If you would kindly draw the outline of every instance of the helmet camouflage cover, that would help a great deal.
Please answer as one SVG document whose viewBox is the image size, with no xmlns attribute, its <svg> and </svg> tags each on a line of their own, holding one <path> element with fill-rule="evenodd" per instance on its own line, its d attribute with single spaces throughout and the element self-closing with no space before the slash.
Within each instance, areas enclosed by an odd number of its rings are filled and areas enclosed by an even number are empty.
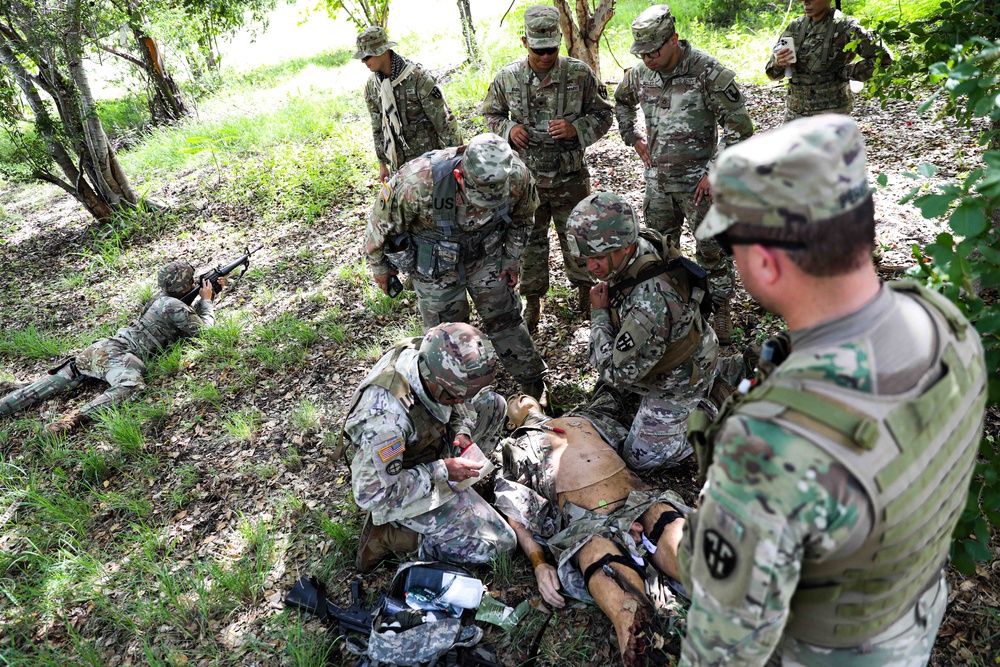
<svg viewBox="0 0 1000 667">
<path fill-rule="evenodd" d="M 582 200 L 574 207 L 567 220 L 566 233 L 567 244 L 573 257 L 589 257 L 606 254 L 614 250 L 625 248 L 636 242 L 638 235 L 638 222 L 634 211 L 630 204 L 614 193 L 598 191 L 593 193 Z"/>
<path fill-rule="evenodd" d="M 186 292 L 193 285 L 194 271 L 193 265 L 186 261 L 173 261 L 162 267 L 158 272 L 158 285 L 160 289 L 169 294 L 180 294 Z"/>
<path fill-rule="evenodd" d="M 466 194 L 473 205 L 488 208 L 498 208 L 507 201 L 509 193 L 509 178 L 512 171 L 513 153 L 508 142 L 498 135 L 491 133 L 484 133 L 473 138 L 469 143 L 463 156 L 462 165 L 466 183 Z"/>
<path fill-rule="evenodd" d="M 451 397 L 464 400 L 471 398 L 493 382 L 496 364 L 496 357 L 493 348 L 478 329 L 466 323 L 452 322 L 436 326 L 427 331 L 419 348 L 419 368 L 428 383 L 437 385 L 445 390 Z"/>
</svg>

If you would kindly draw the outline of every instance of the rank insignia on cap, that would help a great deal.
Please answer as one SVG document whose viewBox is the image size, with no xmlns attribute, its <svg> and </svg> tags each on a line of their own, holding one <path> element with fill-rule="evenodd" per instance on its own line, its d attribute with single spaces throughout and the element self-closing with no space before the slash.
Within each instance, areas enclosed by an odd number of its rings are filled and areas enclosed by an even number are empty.
<svg viewBox="0 0 1000 667">
<path fill-rule="evenodd" d="M 392 195 L 392 189 L 388 182 L 382 182 L 380 189 L 380 196 L 383 202 L 388 203 Z"/>
<path fill-rule="evenodd" d="M 632 349 L 635 345 L 634 340 L 629 332 L 623 332 L 617 339 L 615 343 L 616 350 L 623 352 Z"/>
<path fill-rule="evenodd" d="M 405 451 L 405 446 L 402 439 L 399 439 L 377 451 L 382 462 L 387 462 L 400 455 Z"/>
<path fill-rule="evenodd" d="M 717 531 L 710 529 L 705 532 L 703 542 L 703 549 L 709 572 L 714 579 L 724 579 L 731 575 L 737 565 L 737 553 L 733 546 Z"/>
</svg>

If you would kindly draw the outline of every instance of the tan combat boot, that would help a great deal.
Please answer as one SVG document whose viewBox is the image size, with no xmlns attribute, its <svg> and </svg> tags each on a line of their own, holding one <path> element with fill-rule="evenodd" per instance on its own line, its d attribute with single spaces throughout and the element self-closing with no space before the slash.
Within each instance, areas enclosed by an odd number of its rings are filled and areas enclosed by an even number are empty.
<svg viewBox="0 0 1000 667">
<path fill-rule="evenodd" d="M 733 341 L 732 337 L 733 331 L 730 300 L 727 300 L 716 304 L 712 325 L 718 338 L 720 346 L 730 345 Z"/>
<path fill-rule="evenodd" d="M 393 554 L 405 555 L 418 549 L 418 534 L 410 529 L 390 523 L 375 526 L 369 512 L 361 534 L 356 559 L 356 566 L 359 572 L 366 574 L 374 570 L 379 563 L 387 557 Z"/>
<path fill-rule="evenodd" d="M 74 410 L 46 426 L 46 430 L 49 434 L 56 435 L 72 432 L 71 431 L 84 421 L 85 417 L 79 410 Z"/>
<path fill-rule="evenodd" d="M 540 315 L 540 297 L 536 296 L 527 296 L 525 299 L 525 306 L 523 314 L 524 321 L 529 332 L 533 335 L 536 333 Z"/>
<path fill-rule="evenodd" d="M 578 286 L 577 289 L 578 293 L 577 308 L 579 313 L 586 318 L 589 318 L 591 312 L 590 291 L 590 286 Z"/>
</svg>

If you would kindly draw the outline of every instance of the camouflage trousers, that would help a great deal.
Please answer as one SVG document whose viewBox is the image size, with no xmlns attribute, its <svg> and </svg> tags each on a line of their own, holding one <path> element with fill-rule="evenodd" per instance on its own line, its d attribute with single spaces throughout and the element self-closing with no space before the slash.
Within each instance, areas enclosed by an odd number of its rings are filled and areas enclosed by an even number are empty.
<svg viewBox="0 0 1000 667">
<path fill-rule="evenodd" d="M 820 647 L 786 636 L 768 664 L 779 664 L 785 667 L 839 667 L 843 665 L 854 667 L 922 667 L 928 663 L 933 645 L 946 608 L 948 594 L 946 581 L 943 573 L 938 582 L 921 595 L 913 609 L 879 635 L 859 647 L 842 649 Z"/>
<path fill-rule="evenodd" d="M 521 315 L 521 298 L 513 288 L 500 282 L 500 256 L 489 256 L 463 265 L 462 271 L 449 273 L 430 280 L 413 275 L 412 280 L 418 299 L 418 307 L 425 332 L 432 327 L 445 322 L 468 322 L 470 312 L 467 293 L 471 297 L 483 322 L 482 330 L 490 339 L 503 366 L 520 383 L 531 383 L 544 375 L 546 367 L 534 344 Z"/>
<path fill-rule="evenodd" d="M 111 387 L 81 408 L 83 414 L 88 415 L 99 409 L 121 402 L 145 388 L 142 374 L 145 369 L 144 363 L 121 343 L 112 339 L 101 339 L 84 350 L 70 362 L 65 363 L 34 382 L 11 393 L 0 399 L 0 416 L 10 415 L 31 407 L 57 393 L 75 388 L 87 378 L 106 381 Z"/>
<path fill-rule="evenodd" d="M 549 288 L 549 264 L 550 252 L 548 232 L 550 221 L 554 224 L 558 237 L 568 280 L 574 286 L 592 286 L 594 282 L 587 269 L 586 262 L 572 256 L 566 244 L 566 223 L 570 213 L 577 203 L 590 194 L 590 175 L 584 168 L 569 180 L 551 188 L 537 188 L 540 204 L 534 214 L 534 224 L 521 258 L 522 273 L 520 291 L 523 296 L 545 297 Z"/>
<path fill-rule="evenodd" d="M 635 490 L 630 493 L 623 507 L 607 515 L 598 514 L 569 503 L 564 504 L 563 512 L 567 514 L 567 527 L 546 541 L 556 560 L 559 579 L 564 592 L 575 599 L 590 603 L 594 601 L 588 590 L 576 556 L 583 547 L 595 537 L 603 537 L 622 547 L 640 564 L 645 563 L 640 550 L 631 533 L 632 525 L 650 508 L 659 503 L 672 506 L 684 514 L 691 511 L 674 491 L 645 491 Z M 661 591 L 659 571 L 650 564 L 645 564 L 647 592 L 653 599 L 674 599 L 666 590 Z"/>
<path fill-rule="evenodd" d="M 853 100 L 848 105 L 807 113 L 793 110 L 787 106 L 782 120 L 782 124 L 786 124 L 798 119 L 819 114 L 831 113 L 849 115 L 853 109 Z"/>
<path fill-rule="evenodd" d="M 692 233 L 698 228 L 710 208 L 710 202 L 705 198 L 696 206 L 694 202 L 694 193 L 672 192 L 665 191 L 656 178 L 648 169 L 643 210 L 644 225 L 669 236 L 680 245 L 683 224 L 686 219 Z M 715 240 L 696 240 L 696 258 L 698 263 L 708 274 L 713 298 L 717 303 L 731 299 L 735 293 L 735 270 L 732 259 L 726 256 L 721 247 Z"/>
<path fill-rule="evenodd" d="M 509 553 L 517 547 L 516 536 L 505 519 L 475 491 L 470 488 L 457 492 L 453 500 L 424 514 L 398 522 L 420 534 L 419 558 L 427 560 L 440 560 L 456 563 L 487 563 L 499 553 Z M 471 437 L 488 457 L 498 444 L 501 427 L 506 423 L 506 401 L 496 392 L 486 391 L 480 393 L 471 403 L 478 418 Z"/>
</svg>

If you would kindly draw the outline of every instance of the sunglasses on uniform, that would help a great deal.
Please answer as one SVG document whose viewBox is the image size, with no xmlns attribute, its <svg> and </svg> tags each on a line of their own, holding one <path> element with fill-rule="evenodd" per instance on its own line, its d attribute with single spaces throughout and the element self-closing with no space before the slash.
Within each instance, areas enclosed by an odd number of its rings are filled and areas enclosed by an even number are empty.
<svg viewBox="0 0 1000 667">
<path fill-rule="evenodd" d="M 558 47 L 541 48 L 537 48 L 529 47 L 532 52 L 537 55 L 542 56 L 555 55 L 558 51 Z"/>
</svg>

